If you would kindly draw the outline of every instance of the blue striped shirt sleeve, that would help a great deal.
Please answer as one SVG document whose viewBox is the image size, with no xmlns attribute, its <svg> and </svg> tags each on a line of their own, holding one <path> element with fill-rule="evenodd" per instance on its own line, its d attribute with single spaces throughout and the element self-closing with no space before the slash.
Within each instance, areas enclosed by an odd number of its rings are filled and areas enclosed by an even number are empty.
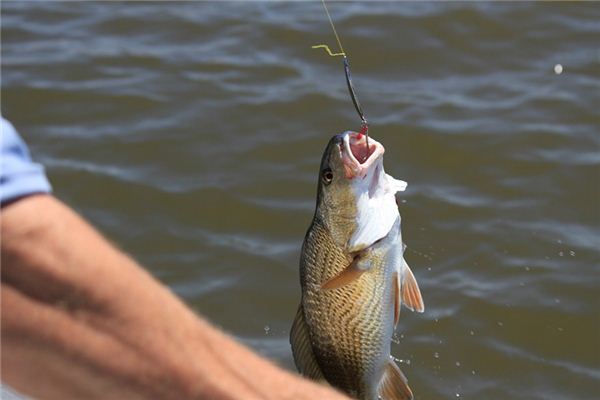
<svg viewBox="0 0 600 400">
<path fill-rule="evenodd" d="M 43 166 L 32 161 L 28 148 L 11 123 L 0 116 L 0 203 L 4 205 L 9 202 L 25 196 L 37 193 L 47 193 L 51 192 L 51 186 L 45 174 Z"/>
</svg>

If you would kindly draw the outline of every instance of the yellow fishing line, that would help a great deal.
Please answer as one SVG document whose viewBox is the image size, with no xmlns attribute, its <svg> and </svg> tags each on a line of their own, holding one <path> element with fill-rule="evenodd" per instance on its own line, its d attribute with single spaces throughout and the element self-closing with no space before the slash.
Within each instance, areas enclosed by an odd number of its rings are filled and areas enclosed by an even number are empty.
<svg viewBox="0 0 600 400">
<path fill-rule="evenodd" d="M 320 44 L 322 45 L 318 45 L 312 46 L 313 49 L 322 48 L 324 48 L 329 55 L 333 57 L 338 56 L 345 56 L 346 54 L 342 52 L 340 53 L 333 53 L 328 46 L 324 44 Z"/>
<path fill-rule="evenodd" d="M 333 31 L 340 50 L 338 53 L 333 53 L 328 46 L 324 44 L 312 46 L 313 49 L 320 48 L 324 48 L 330 56 L 347 56 L 344 50 L 340 39 L 336 29 L 325 2 L 325 0 L 322 0 L 322 3 Z"/>
</svg>

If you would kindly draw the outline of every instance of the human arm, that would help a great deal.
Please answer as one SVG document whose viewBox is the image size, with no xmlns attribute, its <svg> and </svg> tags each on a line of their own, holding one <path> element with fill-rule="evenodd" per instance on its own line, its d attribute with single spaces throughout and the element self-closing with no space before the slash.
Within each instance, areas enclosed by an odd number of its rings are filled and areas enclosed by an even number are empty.
<svg viewBox="0 0 600 400">
<path fill-rule="evenodd" d="M 71 209 L 50 195 L 36 195 L 22 199 L 2 208 L 1 240 L 2 381 L 25 394 L 40 398 L 132 398 L 305 399 L 345 399 L 331 389 L 319 386 L 286 372 L 258 356 L 199 318 L 169 291 L 135 263 L 132 259 L 116 249 Z"/>
</svg>

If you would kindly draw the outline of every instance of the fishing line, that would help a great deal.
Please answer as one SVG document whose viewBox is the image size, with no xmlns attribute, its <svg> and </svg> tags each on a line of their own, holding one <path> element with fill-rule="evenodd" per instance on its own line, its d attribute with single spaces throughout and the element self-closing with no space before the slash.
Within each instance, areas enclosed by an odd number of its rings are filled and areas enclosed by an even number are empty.
<svg viewBox="0 0 600 400">
<path fill-rule="evenodd" d="M 336 29 L 333 21 L 326 5 L 325 0 L 322 0 L 322 4 L 324 8 L 334 34 L 340 51 L 334 54 L 327 45 L 323 44 L 312 46 L 313 49 L 322 48 L 332 57 L 338 56 L 342 56 L 347 86 L 354 106 L 361 120 L 361 129 L 360 134 L 364 134 L 366 138 L 366 146 L 367 150 L 365 158 L 369 158 L 369 144 L 368 123 L 356 94 L 352 81 L 349 62 L 347 55 L 343 48 L 341 41 Z"/>
<path fill-rule="evenodd" d="M 339 47 L 341 54 L 343 54 L 345 58 L 346 57 L 342 44 L 332 19 L 325 2 L 325 0 L 322 0 L 322 3 L 329 21 L 333 31 Z"/>
<path fill-rule="evenodd" d="M 409 247 L 405 244 L 404 243 L 405 249 L 406 250 L 408 250 L 420 256 L 429 260 L 429 261 L 433 261 L 433 257 L 425 253 L 420 252 L 416 250 L 411 247 Z"/>
</svg>

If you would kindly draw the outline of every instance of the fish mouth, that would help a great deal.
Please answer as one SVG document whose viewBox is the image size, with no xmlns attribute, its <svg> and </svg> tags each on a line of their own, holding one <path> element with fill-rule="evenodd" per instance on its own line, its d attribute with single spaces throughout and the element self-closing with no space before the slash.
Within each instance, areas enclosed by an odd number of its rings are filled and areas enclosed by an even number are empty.
<svg viewBox="0 0 600 400">
<path fill-rule="evenodd" d="M 343 137 L 342 143 L 340 143 L 340 150 L 346 174 L 346 178 L 351 179 L 358 177 L 364 178 L 373 165 L 384 153 L 385 149 L 380 143 L 370 137 L 367 140 L 367 136 L 361 133 L 353 132 L 346 132 Z"/>
</svg>

